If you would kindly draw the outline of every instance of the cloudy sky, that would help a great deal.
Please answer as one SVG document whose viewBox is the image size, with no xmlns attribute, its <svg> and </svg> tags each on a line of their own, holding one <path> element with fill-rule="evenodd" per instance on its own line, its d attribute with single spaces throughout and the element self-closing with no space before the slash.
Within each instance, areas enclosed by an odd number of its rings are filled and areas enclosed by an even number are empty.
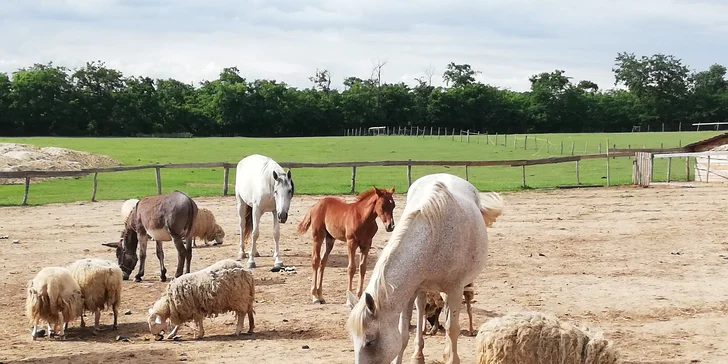
<svg viewBox="0 0 728 364">
<path fill-rule="evenodd" d="M 465 63 L 482 72 L 478 77 L 482 82 L 521 91 L 529 87 L 528 78 L 535 73 L 563 69 L 576 80 L 590 79 L 604 88 L 613 88 L 614 80 L 611 70 L 615 55 L 623 50 L 644 56 L 659 53 L 673 54 L 695 69 L 704 69 L 713 63 L 728 64 L 728 0 L 449 0 L 207 0 L 0 0 L 0 72 L 11 73 L 21 67 L 48 61 L 73 68 L 91 60 L 101 60 L 127 74 L 165 78 L 170 77 L 189 82 L 216 78 L 223 67 L 237 66 L 245 78 L 275 78 L 297 87 L 310 86 L 308 79 L 318 68 L 331 70 L 335 88 L 348 76 L 370 77 L 373 61 L 387 61 L 382 76 L 386 82 L 405 82 L 411 84 L 429 68 L 435 71 L 434 83 L 438 85 L 448 62 Z"/>
</svg>

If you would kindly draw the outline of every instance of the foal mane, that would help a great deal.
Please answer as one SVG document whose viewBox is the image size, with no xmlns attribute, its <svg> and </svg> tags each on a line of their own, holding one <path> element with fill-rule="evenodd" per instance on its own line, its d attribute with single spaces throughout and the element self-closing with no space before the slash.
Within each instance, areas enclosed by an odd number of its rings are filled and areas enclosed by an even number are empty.
<svg viewBox="0 0 728 364">
<path fill-rule="evenodd" d="M 360 193 L 356 196 L 356 202 L 359 202 L 364 201 L 374 196 L 376 197 L 376 191 L 378 190 L 383 193 L 388 193 L 388 191 L 374 187 L 372 187 Z"/>
<path fill-rule="evenodd" d="M 382 307 L 382 302 L 388 295 L 391 288 L 392 291 L 397 288 L 392 284 L 388 284 L 384 276 L 384 269 L 389 263 L 390 258 L 395 250 L 401 243 L 405 234 L 408 230 L 410 225 L 419 217 L 424 218 L 430 228 L 435 229 L 444 216 L 444 209 L 446 204 L 454 198 L 452 194 L 443 183 L 437 182 L 432 186 L 430 194 L 426 198 L 417 208 L 407 211 L 403 214 L 396 226 L 390 238 L 382 252 L 372 272 L 372 279 L 374 290 L 371 294 L 376 308 Z M 347 325 L 350 329 L 358 335 L 364 335 L 364 323 L 367 313 L 366 305 L 358 304 L 352 310 Z"/>
</svg>

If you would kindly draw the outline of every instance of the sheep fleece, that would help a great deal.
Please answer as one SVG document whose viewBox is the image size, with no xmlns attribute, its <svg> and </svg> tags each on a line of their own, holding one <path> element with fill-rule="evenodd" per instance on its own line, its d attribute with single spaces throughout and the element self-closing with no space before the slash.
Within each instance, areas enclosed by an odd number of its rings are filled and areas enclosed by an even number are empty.
<svg viewBox="0 0 728 364">
<path fill-rule="evenodd" d="M 52 324 L 60 324 L 59 319 L 59 312 L 63 313 L 63 318 L 65 322 L 70 322 L 81 316 L 83 307 L 83 299 L 80 288 L 68 269 L 61 267 L 48 267 L 41 269 L 37 274 L 28 284 L 28 293 L 26 301 L 26 315 L 31 324 L 36 324 L 41 320 L 45 321 Z"/>
<path fill-rule="evenodd" d="M 522 312 L 508 315 L 503 317 L 490 319 L 480 327 L 477 337 L 477 358 L 479 364 L 613 364 L 620 363 L 619 355 L 610 342 L 603 338 L 602 333 L 595 333 L 587 329 L 581 329 L 571 324 L 561 321 L 553 315 L 534 312 Z"/>
<path fill-rule="evenodd" d="M 84 306 L 86 310 L 95 311 L 96 309 L 103 310 L 107 307 L 111 307 L 118 306 L 121 300 L 122 282 L 122 272 L 118 265 L 106 260 L 91 258 L 77 260 L 68 267 L 73 277 L 79 285 L 84 298 Z"/>
</svg>

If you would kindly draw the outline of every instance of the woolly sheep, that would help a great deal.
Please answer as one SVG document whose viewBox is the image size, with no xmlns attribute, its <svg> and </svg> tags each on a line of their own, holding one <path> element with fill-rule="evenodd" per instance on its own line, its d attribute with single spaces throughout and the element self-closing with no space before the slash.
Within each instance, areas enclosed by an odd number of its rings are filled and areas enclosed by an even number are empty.
<svg viewBox="0 0 728 364">
<path fill-rule="evenodd" d="M 437 333 L 439 329 L 439 317 L 444 305 L 444 301 L 439 292 L 426 292 L 426 299 L 425 316 L 431 327 L 429 334 L 433 335 Z M 464 302 L 465 303 L 469 321 L 469 328 L 468 333 L 471 337 L 474 331 L 473 327 L 472 312 L 472 303 L 474 296 L 474 287 L 472 282 L 471 284 L 466 285 L 463 292 Z"/>
<path fill-rule="evenodd" d="M 235 312 L 237 319 L 237 326 L 234 335 L 239 335 L 243 327 L 245 314 L 249 322 L 248 333 L 252 333 L 254 326 L 254 282 L 252 274 L 240 263 L 231 259 L 225 259 L 199 271 L 182 275 L 169 283 L 161 298 L 154 303 L 153 307 L 149 309 L 148 324 L 152 334 L 161 336 L 168 326 L 168 319 L 174 327 L 166 338 L 174 337 L 180 324 L 194 320 L 198 331 L 196 338 L 201 339 L 204 335 L 203 321 L 205 317 L 213 317 L 226 312 Z"/>
<path fill-rule="evenodd" d="M 52 332 L 57 330 L 60 326 L 59 336 L 64 337 L 67 324 L 83 314 L 83 297 L 79 286 L 68 269 L 61 267 L 47 267 L 40 270 L 34 278 L 27 283 L 26 315 L 33 327 L 31 337 L 35 340 L 37 333 L 37 328 L 41 320 L 48 323 L 47 335 L 50 338 Z"/>
<path fill-rule="evenodd" d="M 220 225 L 218 225 L 212 212 L 205 208 L 200 208 L 197 215 L 194 220 L 193 224 L 192 233 L 193 237 L 202 239 L 207 247 L 209 241 L 215 241 L 214 245 L 219 245 L 223 243 L 223 239 L 225 235 L 224 231 Z M 196 242 L 193 241 L 194 247 L 197 247 Z"/>
<path fill-rule="evenodd" d="M 126 221 L 131 212 L 136 206 L 139 201 L 139 199 L 127 199 L 123 204 L 121 208 L 121 215 L 124 221 Z"/>
<path fill-rule="evenodd" d="M 95 313 L 94 327 L 96 331 L 100 331 L 99 324 L 101 312 L 107 308 L 111 308 L 113 312 L 113 329 L 117 329 L 118 309 L 121 300 L 122 282 L 122 271 L 118 265 L 109 261 L 95 258 L 79 259 L 67 267 L 78 284 L 84 297 L 84 309 Z M 81 327 L 86 326 L 82 315 L 81 316 Z"/>
<path fill-rule="evenodd" d="M 612 343 L 603 338 L 603 334 L 593 332 L 586 328 L 579 328 L 569 323 L 560 320 L 552 314 L 546 314 L 535 312 L 520 312 L 497 318 L 490 319 L 480 327 L 476 340 L 477 344 L 477 364 L 515 364 L 519 363 L 548 364 L 620 364 L 619 353 L 612 347 Z"/>
</svg>

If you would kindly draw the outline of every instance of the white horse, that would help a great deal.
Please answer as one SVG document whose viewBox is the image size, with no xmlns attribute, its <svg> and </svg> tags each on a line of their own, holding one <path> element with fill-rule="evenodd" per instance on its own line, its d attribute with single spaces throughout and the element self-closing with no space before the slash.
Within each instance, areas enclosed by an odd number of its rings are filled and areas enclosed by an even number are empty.
<svg viewBox="0 0 728 364">
<path fill-rule="evenodd" d="M 254 257 L 260 256 L 256 248 L 256 243 L 259 236 L 260 217 L 267 212 L 272 212 L 274 219 L 274 254 L 274 267 L 282 267 L 283 263 L 279 256 L 279 223 L 286 223 L 288 216 L 288 212 L 294 192 L 294 185 L 291 175 L 291 170 L 285 171 L 279 164 L 269 157 L 255 154 L 243 158 L 237 165 L 236 172 L 235 192 L 238 215 L 240 234 L 239 250 L 237 259 L 241 260 L 246 257 L 244 246 L 244 241 L 251 235 L 251 244 L 248 262 L 248 268 L 256 268 Z"/>
<path fill-rule="evenodd" d="M 421 177 L 411 186 L 403 213 L 375 266 L 370 280 L 364 294 L 364 299 L 360 301 L 350 293 L 352 301 L 356 302 L 347 323 L 354 348 L 356 364 L 379 363 L 400 363 L 409 339 L 409 328 L 414 302 L 417 310 L 416 350 L 412 360 L 423 363 L 425 307 L 427 291 L 442 292 L 446 314 L 446 339 L 444 356 L 447 364 L 455 364 L 461 362 L 457 353 L 457 341 L 459 334 L 459 314 L 464 287 L 475 279 L 485 266 L 488 248 L 487 229 L 501 213 L 504 203 L 499 194 L 491 193 L 482 199 L 473 185 L 461 178 L 447 174 L 435 174 Z"/>
</svg>

